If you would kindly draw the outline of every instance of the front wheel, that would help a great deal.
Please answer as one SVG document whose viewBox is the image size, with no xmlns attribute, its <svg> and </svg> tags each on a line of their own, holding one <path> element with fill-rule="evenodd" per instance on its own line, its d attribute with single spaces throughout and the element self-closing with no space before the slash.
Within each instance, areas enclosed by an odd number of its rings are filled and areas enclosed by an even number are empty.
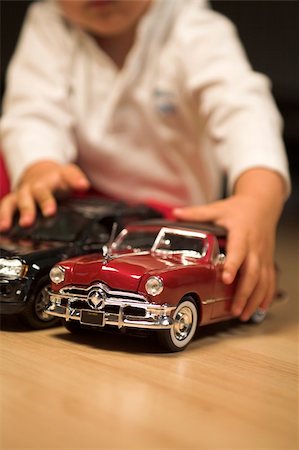
<svg viewBox="0 0 299 450">
<path fill-rule="evenodd" d="M 160 344 L 168 351 L 175 352 L 184 350 L 193 338 L 196 331 L 198 320 L 198 312 L 194 300 L 190 297 L 185 297 L 180 302 L 175 311 L 173 318 L 173 324 L 170 329 L 157 331 Z"/>
<path fill-rule="evenodd" d="M 26 307 L 24 311 L 20 316 L 21 320 L 29 327 L 35 329 L 42 329 L 57 326 L 61 324 L 61 319 L 50 315 L 46 313 L 46 309 L 49 303 L 49 296 L 47 291 L 50 286 L 50 279 L 46 276 L 39 281 L 37 286 L 28 299 Z"/>
</svg>

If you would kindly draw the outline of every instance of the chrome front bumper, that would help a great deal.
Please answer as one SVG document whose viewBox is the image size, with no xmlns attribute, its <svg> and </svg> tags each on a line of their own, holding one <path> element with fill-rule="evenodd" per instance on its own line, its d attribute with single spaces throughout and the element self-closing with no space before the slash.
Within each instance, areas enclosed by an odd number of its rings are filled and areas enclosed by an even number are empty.
<svg viewBox="0 0 299 450">
<path fill-rule="evenodd" d="M 67 321 L 71 320 L 78 321 L 83 325 L 98 327 L 103 327 L 107 325 L 117 326 L 118 328 L 127 327 L 145 329 L 170 329 L 174 321 L 172 317 L 175 310 L 175 306 L 161 305 L 152 304 L 147 302 L 130 302 L 126 300 L 114 302 L 110 300 L 105 302 L 105 306 L 118 306 L 118 312 L 108 312 L 103 308 L 102 310 L 90 309 L 85 298 L 69 297 L 49 291 L 50 305 L 45 311 L 50 315 L 62 318 Z M 127 313 L 126 311 L 129 307 L 144 311 L 142 316 Z M 79 308 L 73 304 L 79 302 L 83 305 Z"/>
</svg>

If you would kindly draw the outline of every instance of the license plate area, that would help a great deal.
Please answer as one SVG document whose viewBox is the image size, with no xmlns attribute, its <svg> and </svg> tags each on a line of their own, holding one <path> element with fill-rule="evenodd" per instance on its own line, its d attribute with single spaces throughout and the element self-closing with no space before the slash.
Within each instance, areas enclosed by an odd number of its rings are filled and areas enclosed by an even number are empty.
<svg viewBox="0 0 299 450">
<path fill-rule="evenodd" d="M 102 312 L 92 311 L 86 310 L 82 310 L 80 316 L 80 323 L 84 325 L 88 325 L 92 326 L 103 327 L 105 324 L 104 317 L 104 313 Z"/>
</svg>

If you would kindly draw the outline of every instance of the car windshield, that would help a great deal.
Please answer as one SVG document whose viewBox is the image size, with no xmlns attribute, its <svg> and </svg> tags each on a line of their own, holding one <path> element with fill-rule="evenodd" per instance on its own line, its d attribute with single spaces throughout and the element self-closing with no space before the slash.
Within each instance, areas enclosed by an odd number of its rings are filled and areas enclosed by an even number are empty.
<svg viewBox="0 0 299 450">
<path fill-rule="evenodd" d="M 199 235 L 194 235 L 187 232 L 180 231 L 176 230 L 172 231 L 162 229 L 157 239 L 153 248 L 154 251 L 162 252 L 177 253 L 184 253 L 188 255 L 196 257 L 200 257 L 204 255 L 205 251 L 205 241 L 203 237 Z"/>
<path fill-rule="evenodd" d="M 204 255 L 206 249 L 204 236 L 197 234 L 191 234 L 187 231 L 181 230 L 171 230 L 164 228 L 160 230 L 154 229 L 130 230 L 124 230 L 117 238 L 112 247 L 114 253 L 123 252 L 127 250 L 135 252 L 146 251 L 150 250 L 159 252 L 176 253 L 184 253 L 184 254 L 196 257 L 200 257 Z"/>
<path fill-rule="evenodd" d="M 81 215 L 73 211 L 60 211 L 54 216 L 43 218 L 39 217 L 33 226 L 24 228 L 17 225 L 13 227 L 10 233 L 10 236 L 16 239 L 31 239 L 37 241 L 52 241 L 71 242 L 77 239 L 87 223 L 88 219 Z"/>
<path fill-rule="evenodd" d="M 113 244 L 112 248 L 114 252 L 122 252 L 127 250 L 136 252 L 143 251 L 147 251 L 151 249 L 156 238 L 159 230 L 133 230 L 128 231 L 126 230 L 121 233 Z"/>
</svg>

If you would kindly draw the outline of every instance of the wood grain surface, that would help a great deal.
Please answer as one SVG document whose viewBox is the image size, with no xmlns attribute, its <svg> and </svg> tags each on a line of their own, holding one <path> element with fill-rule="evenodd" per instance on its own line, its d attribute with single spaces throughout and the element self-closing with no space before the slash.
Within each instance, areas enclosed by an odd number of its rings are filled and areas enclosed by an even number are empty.
<svg viewBox="0 0 299 450">
<path fill-rule="evenodd" d="M 275 302 L 265 322 L 260 325 L 242 324 L 236 321 L 201 328 L 196 338 L 184 352 L 175 354 L 162 353 L 151 338 L 103 333 L 87 333 L 81 336 L 72 335 L 62 327 L 40 331 L 28 331 L 12 317 L 3 317 L 1 327 L 0 393 L 1 397 L 1 449 L 210 449 L 298 449 L 298 306 L 299 295 L 298 282 L 298 227 L 288 224 L 279 229 L 277 256 L 281 269 L 281 285 L 287 292 L 287 296 Z"/>
</svg>

